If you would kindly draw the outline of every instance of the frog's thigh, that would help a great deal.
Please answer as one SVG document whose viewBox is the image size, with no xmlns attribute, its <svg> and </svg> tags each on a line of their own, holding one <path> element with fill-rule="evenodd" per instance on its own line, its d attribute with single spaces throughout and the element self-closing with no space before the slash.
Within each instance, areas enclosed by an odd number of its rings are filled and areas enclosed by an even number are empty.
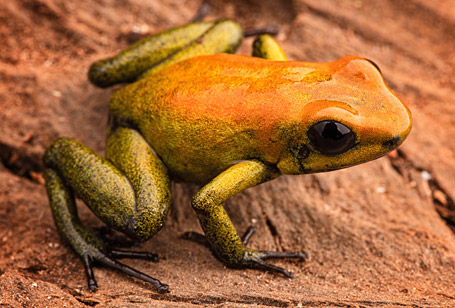
<svg viewBox="0 0 455 308">
<path fill-rule="evenodd" d="M 223 172 L 200 190 L 193 198 L 192 205 L 196 212 L 203 230 L 209 242 L 218 255 L 226 262 L 233 265 L 238 264 L 242 261 L 246 250 L 222 204 L 226 200 L 232 196 L 250 187 L 257 185 L 274 177 L 274 171 L 260 161 L 253 160 L 239 162 Z"/>
<path fill-rule="evenodd" d="M 162 163 L 140 134 L 130 128 L 120 128 L 113 131 L 108 139 L 108 154 L 110 161 L 101 157 L 80 143 L 71 139 L 61 138 L 54 142 L 45 154 L 45 165 L 58 172 L 63 180 L 90 208 L 99 218 L 112 227 L 127 234 L 134 239 L 142 241 L 151 237 L 162 227 L 169 208 L 170 200 L 170 185 L 166 170 Z"/>
<path fill-rule="evenodd" d="M 123 174 L 127 177 L 135 193 L 135 214 L 130 224 L 131 232 L 140 239 L 146 239 L 160 230 L 163 226 L 169 210 L 171 197 L 170 180 L 166 168 L 152 148 L 138 131 L 128 128 L 117 128 L 108 136 L 106 157 L 120 169 Z"/>
</svg>

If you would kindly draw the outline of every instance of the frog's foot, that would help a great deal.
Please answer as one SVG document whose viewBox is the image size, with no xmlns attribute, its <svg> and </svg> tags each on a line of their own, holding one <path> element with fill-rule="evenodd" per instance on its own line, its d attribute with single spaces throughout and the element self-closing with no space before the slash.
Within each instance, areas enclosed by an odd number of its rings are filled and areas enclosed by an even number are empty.
<svg viewBox="0 0 455 308">
<path fill-rule="evenodd" d="M 124 264 L 115 260 L 121 258 L 138 258 L 150 260 L 154 262 L 158 262 L 158 255 L 146 252 L 136 252 L 111 249 L 97 232 L 83 225 L 79 220 L 77 214 L 77 210 L 73 193 L 66 185 L 58 173 L 51 169 L 47 169 L 44 174 L 49 195 L 51 207 L 57 228 L 62 237 L 74 250 L 82 260 L 86 272 L 89 289 L 93 290 L 97 289 L 97 285 L 92 268 L 96 264 L 100 264 L 120 271 L 128 275 L 135 277 L 151 284 L 160 292 L 167 292 L 169 287 L 158 280 Z"/>
<path fill-rule="evenodd" d="M 265 261 L 265 260 L 273 258 L 293 258 L 303 260 L 308 259 L 308 254 L 304 252 L 287 252 L 265 251 L 259 251 L 247 249 L 244 254 L 243 259 L 239 263 L 234 265 L 236 267 L 242 267 L 262 269 L 281 273 L 287 277 L 293 278 L 293 273 L 281 267 L 272 264 Z"/>
<path fill-rule="evenodd" d="M 302 260 L 308 259 L 308 254 L 305 252 L 286 252 L 264 251 L 258 251 L 247 249 L 241 262 L 239 265 L 241 267 L 251 267 L 263 269 L 268 270 L 275 272 L 279 272 L 283 274 L 287 277 L 292 278 L 294 274 L 285 269 L 266 262 L 265 260 L 273 258 L 294 258 Z M 242 237 L 242 244 L 246 246 L 254 233 L 256 232 L 256 227 L 252 225 L 245 232 Z"/>
<path fill-rule="evenodd" d="M 153 262 L 158 262 L 159 258 L 157 254 L 146 252 L 127 251 L 111 249 L 108 253 L 104 253 L 100 250 L 97 249 L 92 246 L 95 249 L 91 249 L 86 253 L 80 255 L 84 266 L 87 277 L 88 286 L 90 290 L 95 290 L 98 288 L 93 271 L 93 265 L 96 263 L 115 269 L 133 277 L 140 279 L 153 285 L 159 293 L 169 292 L 169 286 L 152 277 L 116 260 L 122 258 L 137 258 L 149 260 Z"/>
<path fill-rule="evenodd" d="M 284 274 L 287 277 L 293 278 L 293 273 L 285 269 L 266 262 L 264 260 L 275 258 L 293 258 L 303 260 L 308 259 L 308 254 L 305 252 L 286 252 L 264 251 L 258 251 L 245 248 L 245 252 L 242 260 L 238 263 L 226 262 L 228 266 L 239 268 L 254 268 L 267 270 Z M 225 260 L 218 256 L 204 235 L 197 232 L 190 231 L 182 234 L 181 239 L 190 240 L 202 245 L 207 246 L 211 249 L 214 254 L 220 261 L 224 262 Z M 243 246 L 246 246 L 253 235 L 256 231 L 256 227 L 252 225 L 244 233 L 241 238 Z"/>
</svg>

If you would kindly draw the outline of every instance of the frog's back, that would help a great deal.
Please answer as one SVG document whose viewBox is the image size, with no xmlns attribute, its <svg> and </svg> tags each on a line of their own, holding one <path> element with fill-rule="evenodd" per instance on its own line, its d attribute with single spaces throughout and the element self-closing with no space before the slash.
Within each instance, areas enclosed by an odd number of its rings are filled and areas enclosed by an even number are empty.
<svg viewBox="0 0 455 308">
<path fill-rule="evenodd" d="M 287 112 L 286 106 L 290 106 L 289 95 L 279 95 L 279 91 L 301 79 L 314 68 L 302 67 L 302 62 L 275 62 L 257 58 L 240 55 L 217 54 L 219 55 L 201 56 L 195 57 L 173 64 L 157 73 L 124 88 L 117 92 L 111 103 L 111 109 L 123 109 L 122 114 L 127 113 L 131 118 L 142 117 L 144 111 L 150 116 L 163 115 L 163 110 L 173 113 L 174 118 L 182 116 L 188 121 L 191 119 L 214 118 L 218 121 L 239 121 L 243 123 L 246 115 L 251 120 L 258 112 L 258 117 L 265 120 L 274 114 L 277 116 Z M 301 100 L 295 98 L 294 102 L 301 106 Z M 310 63 L 315 66 L 319 64 Z"/>
<path fill-rule="evenodd" d="M 205 182 L 238 160 L 257 158 L 273 163 L 278 160 L 281 146 L 274 140 L 270 140 L 276 125 L 288 116 L 291 107 L 286 97 L 276 96 L 283 84 L 291 84 L 295 82 L 292 78 L 293 72 L 283 72 L 283 63 L 274 62 L 240 55 L 222 55 L 196 57 L 175 64 L 157 73 L 117 91 L 111 100 L 110 107 L 114 115 L 127 118 L 137 126 L 168 167 L 173 175 L 184 180 L 199 182 Z M 282 76 L 292 76 L 287 79 Z"/>
</svg>

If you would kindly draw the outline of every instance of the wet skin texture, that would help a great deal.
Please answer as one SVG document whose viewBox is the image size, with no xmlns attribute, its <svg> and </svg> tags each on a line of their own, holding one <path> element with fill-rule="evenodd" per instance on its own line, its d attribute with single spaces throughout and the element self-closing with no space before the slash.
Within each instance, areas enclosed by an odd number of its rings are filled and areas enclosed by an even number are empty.
<svg viewBox="0 0 455 308">
<path fill-rule="evenodd" d="M 246 189 L 285 174 L 297 174 L 330 171 L 362 163 L 382 156 L 400 145 L 408 135 L 412 125 L 409 110 L 385 84 L 380 72 L 371 61 L 357 57 L 345 57 L 330 63 L 289 62 L 278 44 L 270 36 L 262 35 L 254 43 L 253 57 L 224 54 L 235 50 L 242 38 L 242 29 L 233 21 L 222 21 L 215 23 L 197 23 L 164 32 L 136 44 L 121 54 L 93 64 L 89 72 L 90 80 L 100 86 L 137 80 L 114 93 L 110 101 L 111 123 L 107 138 L 106 158 L 101 157 L 77 141 L 65 138 L 56 139 L 44 155 L 46 184 L 55 222 L 62 237 L 69 242 L 84 263 L 90 289 L 97 287 L 91 267 L 96 261 L 151 283 L 161 292 L 168 291 L 168 285 L 114 260 L 118 257 L 140 257 L 157 261 L 154 254 L 123 252 L 109 248 L 99 236 L 78 222 L 73 191 L 108 225 L 138 241 L 146 241 L 163 227 L 170 204 L 170 179 L 203 185 L 191 202 L 209 243 L 219 258 L 232 267 L 258 268 L 280 272 L 291 278 L 293 273 L 265 262 L 269 258 L 307 258 L 305 253 L 256 251 L 245 247 L 247 240 L 240 239 L 222 205 L 225 200 Z"/>
</svg>

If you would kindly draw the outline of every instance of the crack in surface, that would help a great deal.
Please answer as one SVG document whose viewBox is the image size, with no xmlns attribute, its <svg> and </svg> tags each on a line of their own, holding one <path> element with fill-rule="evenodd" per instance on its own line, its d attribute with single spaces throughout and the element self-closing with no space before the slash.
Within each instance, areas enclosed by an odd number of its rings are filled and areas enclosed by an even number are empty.
<svg viewBox="0 0 455 308">
<path fill-rule="evenodd" d="M 175 295 L 165 295 L 153 293 L 146 296 L 154 300 L 178 303 L 188 303 L 198 305 L 214 305 L 227 304 L 231 303 L 236 304 L 261 305 L 269 307 L 294 307 L 298 306 L 307 307 L 325 307 L 329 306 L 336 307 L 405 307 L 422 308 L 429 305 L 437 307 L 438 303 L 423 302 L 424 305 L 409 303 L 381 301 L 368 301 L 364 300 L 341 302 L 336 301 L 316 300 L 301 301 L 295 300 L 284 300 L 268 297 L 259 296 L 241 295 L 236 298 L 232 298 L 220 296 L 216 296 L 204 295 L 191 297 Z M 136 299 L 134 303 L 138 303 Z"/>
<path fill-rule="evenodd" d="M 432 192 L 432 200 L 434 204 L 436 210 L 440 216 L 455 234 L 455 202 L 441 186 L 436 179 L 433 178 L 428 181 L 430 188 Z"/>
<path fill-rule="evenodd" d="M 415 165 L 401 150 L 396 150 L 397 154 L 396 157 L 388 156 L 392 166 L 395 171 L 409 182 L 415 182 L 413 178 L 414 177 L 413 172 L 421 174 L 422 176 L 427 173 L 429 177 L 426 181 L 427 181 L 431 194 L 431 198 L 435 209 L 441 218 L 455 234 L 455 202 L 440 184 L 436 178 L 425 169 Z"/>
<path fill-rule="evenodd" d="M 12 173 L 20 177 L 22 177 L 34 182 L 40 183 L 39 178 L 39 174 L 42 173 L 44 168 L 39 155 L 27 154 L 23 148 L 19 148 L 0 142 L 0 161 L 2 165 Z"/>
<path fill-rule="evenodd" d="M 231 298 L 219 296 L 214 296 L 206 295 L 194 297 L 189 297 L 174 295 L 168 295 L 152 294 L 149 296 L 153 299 L 174 302 L 181 302 L 195 304 L 202 304 L 219 305 L 225 303 L 248 304 L 258 304 L 273 307 L 289 307 L 292 303 L 289 301 L 285 301 L 277 299 L 267 297 L 253 296 L 241 296 L 238 298 Z"/>
<path fill-rule="evenodd" d="M 74 296 L 75 299 L 81 303 L 87 305 L 91 307 L 94 307 L 99 304 L 99 302 L 91 299 L 85 298 L 83 298 L 79 296 Z"/>
</svg>

